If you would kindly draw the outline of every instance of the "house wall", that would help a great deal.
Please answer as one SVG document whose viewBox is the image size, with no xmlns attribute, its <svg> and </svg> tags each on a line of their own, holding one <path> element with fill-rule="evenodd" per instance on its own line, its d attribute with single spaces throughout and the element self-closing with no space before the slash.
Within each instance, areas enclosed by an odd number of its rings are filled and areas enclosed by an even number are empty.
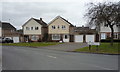
<svg viewBox="0 0 120 72">
<path fill-rule="evenodd" d="M 103 25 L 101 25 L 100 30 L 100 39 L 106 39 L 111 37 L 111 31 L 110 27 L 106 27 Z M 113 26 L 114 30 L 114 33 L 117 33 L 117 38 L 113 38 L 115 39 L 119 39 L 120 29 L 119 31 L 120 28 L 115 25 Z"/>
<path fill-rule="evenodd" d="M 43 27 L 42 30 L 42 35 L 41 33 L 42 41 L 48 41 L 48 28 L 47 27 Z"/>
<path fill-rule="evenodd" d="M 100 35 L 100 39 L 107 39 L 108 37 L 108 40 L 111 36 L 111 32 L 101 32 Z M 120 32 L 114 32 L 114 34 L 118 34 L 117 35 L 118 36 L 113 38 L 115 39 L 120 39 Z M 114 36 L 115 36 L 115 35 L 114 35 Z"/>
<path fill-rule="evenodd" d="M 70 27 L 70 29 L 69 30 L 71 35 L 74 35 L 74 27 Z"/>
<path fill-rule="evenodd" d="M 2 35 L 3 37 L 10 36 L 18 36 L 20 34 L 17 34 L 15 29 L 2 29 Z"/>
<path fill-rule="evenodd" d="M 69 24 L 60 18 L 57 19 L 48 26 L 48 34 L 69 34 Z M 66 29 L 62 29 L 62 25 L 65 25 L 66 27 Z M 53 26 L 57 27 L 54 29 L 52 29 L 52 25 Z M 59 25 L 59 30 L 58 28 Z"/>
<path fill-rule="evenodd" d="M 58 40 L 52 40 L 52 34 L 49 34 L 48 41 L 53 42 L 57 42 L 61 41 L 66 42 L 74 42 L 74 35 L 69 35 L 68 33 L 67 37 L 68 35 L 67 41 L 65 40 L 64 35 L 67 35 L 65 34 L 58 34 L 60 35 L 60 39 Z"/>
<path fill-rule="evenodd" d="M 37 35 L 41 34 L 41 28 L 42 26 L 34 20 L 32 18 L 31 20 L 27 22 L 28 23 L 24 25 L 23 28 L 23 34 L 26 35 L 31 35 L 36 34 L 34 35 L 38 34 Z M 35 30 L 35 27 L 39 27 L 39 29 L 37 30 Z M 29 27 L 29 30 L 26 30 L 26 27 Z M 31 27 L 33 27 L 33 30 L 31 30 Z"/>
</svg>

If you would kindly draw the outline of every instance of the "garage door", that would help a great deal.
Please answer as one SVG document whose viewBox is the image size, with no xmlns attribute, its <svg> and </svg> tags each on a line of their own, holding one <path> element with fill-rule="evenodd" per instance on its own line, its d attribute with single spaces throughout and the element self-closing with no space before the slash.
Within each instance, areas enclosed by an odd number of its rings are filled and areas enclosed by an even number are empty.
<svg viewBox="0 0 120 72">
<path fill-rule="evenodd" d="M 13 39 L 14 43 L 18 43 L 19 41 L 19 37 L 13 37 Z"/>
<path fill-rule="evenodd" d="M 75 42 L 83 42 L 83 35 L 75 35 Z"/>
<path fill-rule="evenodd" d="M 86 42 L 95 42 L 95 35 L 86 35 Z"/>
</svg>

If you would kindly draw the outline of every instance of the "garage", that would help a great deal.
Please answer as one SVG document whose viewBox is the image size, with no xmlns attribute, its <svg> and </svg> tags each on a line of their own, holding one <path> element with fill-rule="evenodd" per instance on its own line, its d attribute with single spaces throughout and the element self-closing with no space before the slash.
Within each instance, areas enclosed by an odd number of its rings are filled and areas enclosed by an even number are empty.
<svg viewBox="0 0 120 72">
<path fill-rule="evenodd" d="M 75 41 L 76 42 L 83 42 L 83 35 L 75 35 L 75 39 L 74 37 Z"/>
<path fill-rule="evenodd" d="M 19 37 L 13 37 L 13 39 L 14 43 L 18 43 L 19 41 Z"/>
<path fill-rule="evenodd" d="M 95 35 L 86 35 L 86 42 L 95 42 Z"/>
</svg>

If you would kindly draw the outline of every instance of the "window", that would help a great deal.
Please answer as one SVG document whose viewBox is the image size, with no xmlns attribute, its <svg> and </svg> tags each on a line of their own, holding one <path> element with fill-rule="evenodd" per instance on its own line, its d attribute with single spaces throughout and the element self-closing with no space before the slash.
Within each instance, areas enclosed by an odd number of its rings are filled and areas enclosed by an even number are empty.
<svg viewBox="0 0 120 72">
<path fill-rule="evenodd" d="M 106 39 L 106 33 L 101 33 L 101 39 Z"/>
<path fill-rule="evenodd" d="M 29 27 L 26 27 L 26 30 L 29 30 Z"/>
<path fill-rule="evenodd" d="M 33 27 L 31 27 L 31 30 L 33 30 Z"/>
<path fill-rule="evenodd" d="M 31 40 L 36 41 L 39 39 L 39 36 L 33 35 L 31 36 Z"/>
<path fill-rule="evenodd" d="M 110 38 L 110 33 L 106 33 L 107 38 Z"/>
<path fill-rule="evenodd" d="M 52 29 L 55 29 L 55 26 L 52 26 Z"/>
<path fill-rule="evenodd" d="M 53 34 L 52 36 L 52 40 L 60 40 L 60 35 L 58 34 Z"/>
<path fill-rule="evenodd" d="M 62 29 L 66 29 L 66 26 L 64 25 L 62 25 Z"/>
<path fill-rule="evenodd" d="M 35 27 L 35 30 L 38 30 L 39 28 L 40 27 Z"/>
<path fill-rule="evenodd" d="M 118 37 L 118 33 L 114 33 L 114 39 L 117 39 Z"/>
</svg>

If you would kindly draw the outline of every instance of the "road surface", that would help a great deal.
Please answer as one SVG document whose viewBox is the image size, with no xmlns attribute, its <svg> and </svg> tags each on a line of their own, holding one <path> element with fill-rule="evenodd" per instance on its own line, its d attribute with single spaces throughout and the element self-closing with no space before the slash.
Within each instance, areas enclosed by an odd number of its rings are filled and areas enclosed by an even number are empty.
<svg viewBox="0 0 120 72">
<path fill-rule="evenodd" d="M 3 46 L 2 49 L 2 55 L 3 55 L 2 59 L 3 63 L 2 61 L 2 66 L 3 70 L 118 70 L 118 56 L 116 55 L 110 55 L 94 54 L 77 53 L 71 52 L 67 52 L 52 50 L 44 49 L 40 49 L 28 47 L 24 47 L 10 46 Z"/>
</svg>

